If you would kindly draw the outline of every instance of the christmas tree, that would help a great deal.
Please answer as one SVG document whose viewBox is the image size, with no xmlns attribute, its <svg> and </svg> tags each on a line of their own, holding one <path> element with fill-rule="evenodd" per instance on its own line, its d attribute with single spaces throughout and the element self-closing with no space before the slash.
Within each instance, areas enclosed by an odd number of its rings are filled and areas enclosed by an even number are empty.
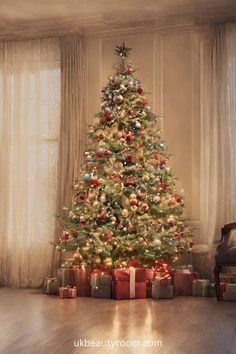
<svg viewBox="0 0 236 354">
<path fill-rule="evenodd" d="M 58 249 L 73 251 L 76 263 L 88 266 L 126 267 L 131 265 L 152 266 L 159 260 L 168 260 L 189 249 L 191 241 L 191 236 L 189 230 L 183 222 L 184 200 L 176 191 L 176 180 L 171 169 L 168 165 L 169 156 L 158 125 L 158 117 L 151 112 L 141 84 L 134 76 L 135 71 L 132 66 L 129 56 L 130 49 L 123 45 L 116 47 L 116 53 L 120 58 L 120 64 L 102 91 L 101 104 L 101 111 L 97 114 L 98 122 L 89 129 L 90 144 L 85 153 L 85 160 L 81 168 L 81 177 L 74 183 L 73 206 L 70 210 L 64 208 L 67 212 L 63 219 L 63 229 L 57 244 Z"/>
</svg>

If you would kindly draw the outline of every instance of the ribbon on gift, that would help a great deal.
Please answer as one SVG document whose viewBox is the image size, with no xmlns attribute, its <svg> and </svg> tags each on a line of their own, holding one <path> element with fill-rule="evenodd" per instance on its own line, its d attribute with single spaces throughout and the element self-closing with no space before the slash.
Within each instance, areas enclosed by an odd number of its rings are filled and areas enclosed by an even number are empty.
<svg viewBox="0 0 236 354">
<path fill-rule="evenodd" d="M 130 275 L 130 298 L 132 298 L 130 299 L 135 298 L 135 269 L 134 267 L 130 267 L 129 269 Z"/>
</svg>

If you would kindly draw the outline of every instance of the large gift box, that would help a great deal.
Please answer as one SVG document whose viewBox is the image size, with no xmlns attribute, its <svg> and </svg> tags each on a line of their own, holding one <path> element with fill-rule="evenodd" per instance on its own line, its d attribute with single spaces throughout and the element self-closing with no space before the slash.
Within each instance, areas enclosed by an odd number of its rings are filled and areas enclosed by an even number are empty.
<svg viewBox="0 0 236 354">
<path fill-rule="evenodd" d="M 175 295 L 192 295 L 192 284 L 193 280 L 198 279 L 199 277 L 198 273 L 194 272 L 190 273 L 191 272 L 187 273 L 176 272 L 174 275 L 174 289 Z"/>
<path fill-rule="evenodd" d="M 75 298 L 77 294 L 77 290 L 76 287 L 71 287 L 67 286 L 69 287 L 60 287 L 59 290 L 59 294 L 60 298 L 64 298 L 63 299 L 67 298 L 67 299 L 71 298 Z"/>
<path fill-rule="evenodd" d="M 236 298 L 236 284 L 231 284 L 227 283 L 226 286 L 225 291 L 223 293 L 223 299 L 226 300 L 234 300 L 235 302 Z"/>
<path fill-rule="evenodd" d="M 91 268 L 79 267 L 74 267 L 74 271 L 76 284 L 77 290 L 77 295 L 80 296 L 88 297 L 91 296 L 90 277 L 91 279 Z"/>
<path fill-rule="evenodd" d="M 205 279 L 194 279 L 192 282 L 192 295 L 195 296 L 208 296 L 209 280 Z"/>
<path fill-rule="evenodd" d="M 172 299 L 174 294 L 173 287 L 173 285 L 171 285 L 171 277 L 167 278 L 156 277 L 154 280 L 152 287 L 152 298 L 157 299 Z M 165 280 L 164 282 L 163 284 L 163 280 Z"/>
<path fill-rule="evenodd" d="M 73 269 L 67 268 L 59 268 L 57 272 L 57 276 L 59 283 L 59 285 L 63 287 L 70 286 L 75 286 L 76 283 L 75 278 L 75 273 Z"/>
<path fill-rule="evenodd" d="M 90 284 L 91 286 L 91 296 L 94 297 L 99 297 L 110 298 L 111 296 L 112 276 L 105 274 L 102 271 L 100 274 L 96 272 L 97 273 L 92 273 L 91 278 Z"/>
<path fill-rule="evenodd" d="M 112 273 L 113 280 L 112 287 L 112 295 L 115 299 L 120 300 L 118 299 L 146 298 L 146 270 L 143 268 L 135 268 L 131 267 L 124 269 L 114 269 Z"/>
<path fill-rule="evenodd" d="M 43 282 L 43 291 L 46 295 L 47 294 L 53 295 L 58 294 L 59 285 L 58 283 L 58 279 L 55 277 L 53 277 L 45 276 Z"/>
</svg>

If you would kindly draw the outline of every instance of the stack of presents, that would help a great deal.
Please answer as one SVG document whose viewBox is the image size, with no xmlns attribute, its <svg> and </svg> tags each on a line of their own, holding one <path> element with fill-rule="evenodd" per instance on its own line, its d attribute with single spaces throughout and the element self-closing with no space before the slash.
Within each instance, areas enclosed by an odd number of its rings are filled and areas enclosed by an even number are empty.
<svg viewBox="0 0 236 354">
<path fill-rule="evenodd" d="M 109 270 L 109 269 L 93 269 L 77 266 L 75 266 L 70 262 L 66 260 L 58 270 L 57 277 L 53 277 L 45 276 L 43 284 L 43 292 L 46 294 L 57 294 L 61 298 L 89 297 L 108 298 L 113 298 L 117 300 L 124 299 L 137 299 L 149 297 L 155 299 L 171 299 L 175 296 L 180 295 L 210 297 L 215 297 L 215 284 L 206 279 L 201 279 L 198 272 L 194 272 L 191 265 L 180 266 L 173 268 L 161 261 L 157 263 L 155 269 L 137 268 L 133 267 Z M 229 300 L 236 300 L 236 275 L 226 275 L 221 278 L 221 293 L 222 299 Z"/>
</svg>

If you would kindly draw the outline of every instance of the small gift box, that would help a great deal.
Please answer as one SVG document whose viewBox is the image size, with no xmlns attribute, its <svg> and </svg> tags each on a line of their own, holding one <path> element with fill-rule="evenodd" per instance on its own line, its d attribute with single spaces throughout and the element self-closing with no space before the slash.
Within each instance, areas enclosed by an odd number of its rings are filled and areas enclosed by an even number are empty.
<svg viewBox="0 0 236 354">
<path fill-rule="evenodd" d="M 192 273 L 188 273 L 176 272 L 174 275 L 174 289 L 175 295 L 192 295 L 192 281 L 195 279 L 199 278 L 199 277 L 198 273 L 194 272 Z"/>
<path fill-rule="evenodd" d="M 75 277 L 76 284 L 77 290 L 77 295 L 83 297 L 87 297 L 91 296 L 90 277 L 91 279 L 91 268 L 79 267 L 74 267 Z"/>
<path fill-rule="evenodd" d="M 209 283 L 208 286 L 208 296 L 211 297 L 216 297 L 216 292 L 215 283 Z"/>
<path fill-rule="evenodd" d="M 119 299 L 146 298 L 146 270 L 143 268 L 135 268 L 131 267 L 127 269 L 114 269 L 112 273 L 113 278 L 112 289 L 112 295 L 115 299 Z"/>
<path fill-rule="evenodd" d="M 75 286 L 76 284 L 75 277 L 75 273 L 73 269 L 69 268 L 59 268 L 57 272 L 57 275 L 60 286 L 65 287 L 69 285 L 70 286 Z"/>
<path fill-rule="evenodd" d="M 46 295 L 47 294 L 53 295 L 58 294 L 58 287 L 59 289 L 58 279 L 55 277 L 51 277 L 45 276 L 43 282 L 43 291 Z"/>
<path fill-rule="evenodd" d="M 163 286 L 158 284 L 154 281 L 152 288 L 152 298 L 157 299 L 172 299 L 173 297 L 174 292 L 173 289 L 173 285 L 165 285 Z"/>
<path fill-rule="evenodd" d="M 103 274 L 103 272 L 100 273 L 102 274 L 93 273 L 91 276 L 91 283 L 90 281 L 91 289 L 91 296 L 96 297 L 101 297 L 110 298 L 111 296 L 111 290 L 112 280 L 112 276 Z"/>
<path fill-rule="evenodd" d="M 152 286 L 155 275 L 155 270 L 153 269 L 147 268 L 146 271 L 146 293 L 147 297 L 151 298 L 152 296 Z"/>
<path fill-rule="evenodd" d="M 192 282 L 192 295 L 195 296 L 208 296 L 208 294 L 209 280 L 205 279 L 194 279 Z"/>
<path fill-rule="evenodd" d="M 226 300 L 230 300 L 235 301 L 236 299 L 236 284 L 231 284 L 227 283 L 226 286 L 225 292 L 223 292 L 223 299 Z"/>
<path fill-rule="evenodd" d="M 67 286 L 69 287 L 60 287 L 59 290 L 59 294 L 60 298 L 64 298 L 63 299 L 67 298 L 67 299 L 71 298 L 75 298 L 77 294 L 77 290 L 76 287 L 71 287 Z"/>
</svg>

